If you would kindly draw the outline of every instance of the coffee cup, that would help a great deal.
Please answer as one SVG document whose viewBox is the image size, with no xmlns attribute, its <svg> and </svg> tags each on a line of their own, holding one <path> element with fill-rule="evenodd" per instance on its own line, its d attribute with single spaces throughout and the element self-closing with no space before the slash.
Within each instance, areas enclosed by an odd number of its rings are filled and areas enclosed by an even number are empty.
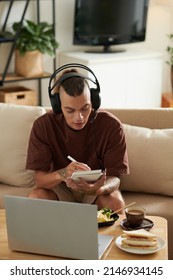
<svg viewBox="0 0 173 280">
<path fill-rule="evenodd" d="M 140 226 L 142 223 L 144 219 L 146 214 L 146 210 L 144 208 L 135 206 L 130 206 L 132 207 L 129 207 L 125 209 L 125 213 L 128 224 L 131 228 L 135 228 Z"/>
</svg>

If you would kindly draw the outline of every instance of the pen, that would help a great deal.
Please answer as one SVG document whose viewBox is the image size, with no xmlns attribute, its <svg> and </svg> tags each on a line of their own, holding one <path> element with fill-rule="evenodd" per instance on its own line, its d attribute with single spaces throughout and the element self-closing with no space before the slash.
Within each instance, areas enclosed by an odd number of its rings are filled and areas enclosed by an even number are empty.
<svg viewBox="0 0 173 280">
<path fill-rule="evenodd" d="M 76 162 L 76 160 L 70 156 L 68 155 L 67 157 L 70 161 L 75 162 Z"/>
</svg>

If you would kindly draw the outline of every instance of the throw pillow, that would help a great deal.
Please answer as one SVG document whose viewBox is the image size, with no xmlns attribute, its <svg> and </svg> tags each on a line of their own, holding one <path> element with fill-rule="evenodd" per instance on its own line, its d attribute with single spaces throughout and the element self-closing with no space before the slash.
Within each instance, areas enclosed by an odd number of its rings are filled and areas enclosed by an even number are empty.
<svg viewBox="0 0 173 280">
<path fill-rule="evenodd" d="M 11 185 L 21 187 L 31 187 L 34 183 L 34 176 L 33 172 L 25 169 L 27 153 L 28 144 L 30 133 L 34 120 L 46 112 L 44 108 L 37 106 L 34 107 L 0 103 L 0 131 L 1 135 L 0 140 L 0 182 Z"/>
<path fill-rule="evenodd" d="M 127 144 L 127 149 L 129 158 L 130 174 L 122 178 L 121 186 L 121 190 L 150 193 L 165 194 L 163 195 L 173 196 L 173 129 L 152 129 L 124 124 L 124 126 Z"/>
</svg>

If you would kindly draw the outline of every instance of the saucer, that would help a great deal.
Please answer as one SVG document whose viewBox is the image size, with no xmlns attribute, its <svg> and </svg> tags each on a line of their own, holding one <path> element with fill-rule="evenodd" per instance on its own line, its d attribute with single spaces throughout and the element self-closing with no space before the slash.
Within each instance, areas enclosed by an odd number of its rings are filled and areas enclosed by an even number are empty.
<svg viewBox="0 0 173 280">
<path fill-rule="evenodd" d="M 146 218 L 144 218 L 143 223 L 138 227 L 133 227 L 135 228 L 130 227 L 128 221 L 127 223 L 127 219 L 122 220 L 121 223 L 121 227 L 125 230 L 135 230 L 145 228 L 143 229 L 148 230 L 152 228 L 154 224 L 152 221 Z"/>
</svg>

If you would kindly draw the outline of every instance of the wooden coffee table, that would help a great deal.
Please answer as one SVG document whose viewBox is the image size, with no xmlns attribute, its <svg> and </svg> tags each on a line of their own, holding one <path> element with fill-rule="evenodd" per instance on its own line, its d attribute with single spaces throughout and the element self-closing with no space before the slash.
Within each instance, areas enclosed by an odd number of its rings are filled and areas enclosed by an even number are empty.
<svg viewBox="0 0 173 280">
<path fill-rule="evenodd" d="M 167 220 L 161 217 L 153 216 L 146 216 L 150 219 L 154 222 L 154 227 L 150 231 L 156 234 L 165 240 L 166 246 L 156 253 L 144 255 L 134 254 L 129 253 L 125 252 L 118 248 L 115 244 L 115 240 L 118 236 L 122 234 L 123 229 L 121 228 L 120 223 L 124 218 L 124 215 L 119 215 L 119 219 L 112 226 L 100 228 L 98 233 L 111 235 L 116 236 L 108 249 L 104 255 L 104 259 L 117 260 L 168 260 L 168 249 L 167 226 Z M 11 251 L 8 247 L 7 231 L 6 228 L 5 210 L 1 208 L 0 213 L 0 260 L 50 260 L 54 259 L 55 260 L 60 258 L 53 257 L 49 256 L 33 254 L 20 252 Z"/>
</svg>

